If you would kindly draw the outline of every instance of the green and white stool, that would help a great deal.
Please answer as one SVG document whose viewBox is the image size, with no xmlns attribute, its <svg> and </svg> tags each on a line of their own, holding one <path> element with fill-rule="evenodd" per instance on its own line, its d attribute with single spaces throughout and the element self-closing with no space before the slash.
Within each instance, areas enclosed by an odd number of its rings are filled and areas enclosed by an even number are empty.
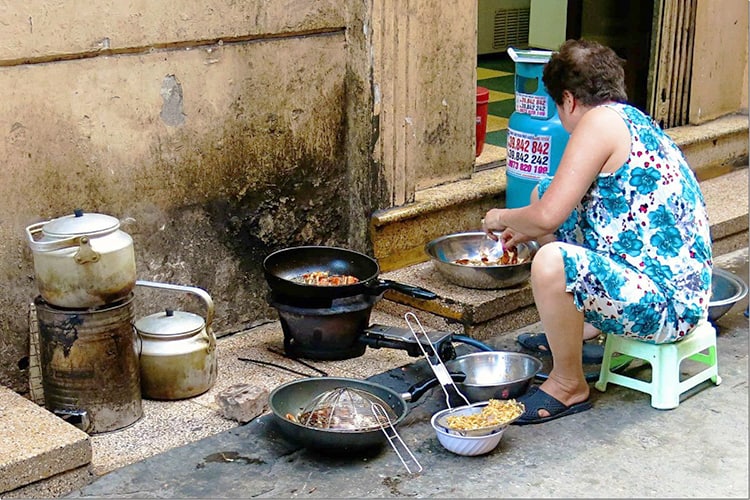
<svg viewBox="0 0 750 500">
<path fill-rule="evenodd" d="M 594 385 L 597 390 L 605 392 L 608 383 L 624 386 L 651 395 L 651 406 L 658 409 L 672 409 L 679 406 L 681 394 L 709 379 L 716 385 L 721 384 L 721 378 L 718 374 L 718 365 L 716 345 L 716 330 L 707 320 L 697 325 L 684 339 L 677 342 L 664 344 L 652 344 L 612 334 L 607 335 L 599 379 Z M 651 364 L 652 372 L 650 382 L 621 373 L 615 373 L 611 370 L 625 361 L 635 359 L 643 360 Z M 687 359 L 698 362 L 701 369 L 684 380 L 680 381 L 680 370 L 682 362 Z"/>
</svg>

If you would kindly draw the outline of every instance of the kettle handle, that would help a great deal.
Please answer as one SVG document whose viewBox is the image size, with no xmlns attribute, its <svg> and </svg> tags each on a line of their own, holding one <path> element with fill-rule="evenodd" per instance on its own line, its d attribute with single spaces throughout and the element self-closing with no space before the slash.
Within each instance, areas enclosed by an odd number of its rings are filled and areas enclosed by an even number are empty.
<svg viewBox="0 0 750 500">
<path fill-rule="evenodd" d="M 43 242 L 36 239 L 35 235 L 41 233 L 43 228 L 49 221 L 45 221 L 30 225 L 25 229 L 29 245 L 33 251 L 43 252 L 52 251 L 78 246 L 81 244 L 80 240 L 82 236 L 74 236 L 67 238 Z"/>
<path fill-rule="evenodd" d="M 211 344 L 211 348 L 213 348 L 215 344 L 215 338 L 211 326 L 214 316 L 214 304 L 210 295 L 204 290 L 200 288 L 187 286 L 156 282 L 141 280 L 136 280 L 135 284 L 137 285 L 149 287 L 166 289 L 191 293 L 201 298 L 204 302 L 206 306 L 206 330 Z"/>
<path fill-rule="evenodd" d="M 44 226 L 51 221 L 44 221 L 29 225 L 25 229 L 29 245 L 33 251 L 42 252 L 47 252 L 79 246 L 80 246 L 91 238 L 105 236 L 119 230 L 119 223 L 114 227 L 88 233 L 84 235 L 74 235 L 64 238 L 46 241 L 36 239 L 36 236 L 43 231 Z M 81 241 L 85 238 L 87 240 Z"/>
</svg>

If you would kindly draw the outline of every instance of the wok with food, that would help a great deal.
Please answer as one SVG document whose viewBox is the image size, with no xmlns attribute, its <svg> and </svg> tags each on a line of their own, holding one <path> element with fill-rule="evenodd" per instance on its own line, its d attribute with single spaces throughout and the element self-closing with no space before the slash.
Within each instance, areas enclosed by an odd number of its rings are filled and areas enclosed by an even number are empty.
<svg viewBox="0 0 750 500">
<path fill-rule="evenodd" d="M 530 276 L 532 260 L 539 247 L 538 243 L 533 241 L 506 248 L 498 247 L 499 243 L 493 241 L 482 231 L 450 234 L 434 239 L 425 246 L 425 250 L 439 274 L 453 284 L 467 288 L 482 289 L 498 289 L 514 287 L 525 282 Z"/>
<path fill-rule="evenodd" d="M 406 401 L 413 402 L 429 391 L 428 387 L 418 388 L 409 393 L 401 394 L 383 385 L 368 381 L 341 377 L 326 377 L 305 378 L 288 382 L 274 389 L 269 396 L 269 405 L 275 425 L 289 442 L 321 451 L 335 453 L 357 451 L 383 445 L 387 441 L 380 422 L 371 409 L 372 403 L 381 405 L 394 428 L 400 424 L 410 410 Z M 353 398 L 350 403 L 335 398 Z M 328 420 L 332 413 L 335 421 Z"/>
<path fill-rule="evenodd" d="M 264 275 L 272 293 L 277 296 L 299 300 L 320 299 L 329 300 L 354 297 L 360 295 L 381 297 L 387 290 L 394 290 L 409 296 L 421 299 L 430 300 L 437 298 L 435 293 L 421 288 L 380 278 L 380 268 L 376 260 L 364 254 L 343 248 L 324 246 L 300 246 L 278 250 L 268 255 L 263 262 Z"/>
</svg>

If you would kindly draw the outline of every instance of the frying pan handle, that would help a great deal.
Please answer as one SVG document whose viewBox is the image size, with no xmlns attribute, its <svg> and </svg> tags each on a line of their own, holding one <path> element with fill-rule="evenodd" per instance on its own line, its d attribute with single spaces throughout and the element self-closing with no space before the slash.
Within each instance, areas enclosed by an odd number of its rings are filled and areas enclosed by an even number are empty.
<svg viewBox="0 0 750 500">
<path fill-rule="evenodd" d="M 423 395 L 431 389 L 439 384 L 438 380 L 436 377 L 429 379 L 418 382 L 411 386 L 407 391 L 407 393 L 402 396 L 405 400 L 412 402 L 418 401 Z M 450 375 L 454 382 L 463 382 L 466 378 L 466 374 L 462 372 L 450 372 Z"/>
<path fill-rule="evenodd" d="M 385 279 L 378 279 L 378 283 L 376 288 L 379 294 L 389 289 L 394 290 L 409 296 L 425 300 L 433 300 L 437 298 L 437 294 L 429 290 L 419 287 Z"/>
</svg>

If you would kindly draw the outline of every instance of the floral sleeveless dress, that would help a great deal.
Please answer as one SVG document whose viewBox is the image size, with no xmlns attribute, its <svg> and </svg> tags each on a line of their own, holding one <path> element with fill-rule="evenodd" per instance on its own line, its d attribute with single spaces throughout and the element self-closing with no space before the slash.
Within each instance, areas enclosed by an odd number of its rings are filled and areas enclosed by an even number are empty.
<svg viewBox="0 0 750 500">
<path fill-rule="evenodd" d="M 566 221 L 556 232 L 562 251 L 566 273 L 567 291 L 572 293 L 576 307 L 584 312 L 584 320 L 604 332 L 622 335 L 651 343 L 666 343 L 680 340 L 702 319 L 706 318 L 711 290 L 712 252 L 708 218 L 704 199 L 696 179 L 679 148 L 650 118 L 633 106 L 619 103 L 604 105 L 619 114 L 628 126 L 632 139 L 630 158 L 616 172 L 600 174 Z M 538 184 L 539 197 L 543 195 L 553 178 L 545 177 Z"/>
</svg>

